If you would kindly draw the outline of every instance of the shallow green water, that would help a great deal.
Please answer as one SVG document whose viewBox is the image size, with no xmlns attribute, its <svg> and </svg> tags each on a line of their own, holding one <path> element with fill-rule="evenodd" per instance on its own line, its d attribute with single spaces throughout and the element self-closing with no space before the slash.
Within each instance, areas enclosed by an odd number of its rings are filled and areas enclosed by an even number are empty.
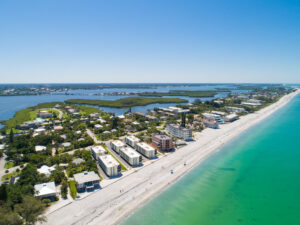
<svg viewBox="0 0 300 225">
<path fill-rule="evenodd" d="M 300 225 L 300 96 L 297 96 L 293 101 L 266 120 L 246 132 L 225 146 L 217 153 L 212 156 L 200 166 L 196 168 L 177 183 L 151 201 L 126 220 L 122 225 L 146 225 L 150 224 L 169 225 L 173 224 L 196 225 L 233 225 L 237 224 L 250 225 Z"/>
</svg>

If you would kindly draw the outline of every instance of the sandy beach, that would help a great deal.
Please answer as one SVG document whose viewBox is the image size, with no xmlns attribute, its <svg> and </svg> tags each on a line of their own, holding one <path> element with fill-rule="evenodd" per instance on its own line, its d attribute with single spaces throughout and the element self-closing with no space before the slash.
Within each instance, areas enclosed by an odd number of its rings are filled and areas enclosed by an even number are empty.
<svg viewBox="0 0 300 225">
<path fill-rule="evenodd" d="M 271 115 L 271 114 L 285 105 L 294 97 L 299 94 L 300 90 L 283 97 L 277 102 L 257 112 L 242 117 L 233 123 L 222 125 L 216 130 L 208 128 L 201 132 L 199 140 L 193 142 L 171 154 L 169 154 L 141 168 L 134 169 L 135 171 L 111 184 L 106 186 L 101 190 L 95 192 L 84 198 L 72 202 L 54 211 L 48 211 L 46 214 L 48 221 L 46 224 L 56 225 L 65 224 L 75 224 L 104 225 L 119 224 L 128 216 L 148 201 L 179 179 L 185 174 L 199 164 L 211 154 L 219 149 L 223 145 L 240 134 L 244 131 Z M 173 174 L 169 173 L 171 169 L 175 172 Z"/>
</svg>

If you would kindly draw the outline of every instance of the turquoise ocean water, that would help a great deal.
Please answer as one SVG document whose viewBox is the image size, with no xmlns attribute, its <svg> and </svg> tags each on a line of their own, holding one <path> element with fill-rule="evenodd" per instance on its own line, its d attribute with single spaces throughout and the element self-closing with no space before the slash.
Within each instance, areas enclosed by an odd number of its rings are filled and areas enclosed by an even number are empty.
<svg viewBox="0 0 300 225">
<path fill-rule="evenodd" d="M 290 103 L 262 122 L 244 133 L 229 143 L 199 166 L 185 176 L 178 182 L 159 195 L 127 219 L 122 225 L 150 225 L 154 224 L 161 225 L 247 225 L 300 225 L 300 98 L 298 94 Z"/>
</svg>

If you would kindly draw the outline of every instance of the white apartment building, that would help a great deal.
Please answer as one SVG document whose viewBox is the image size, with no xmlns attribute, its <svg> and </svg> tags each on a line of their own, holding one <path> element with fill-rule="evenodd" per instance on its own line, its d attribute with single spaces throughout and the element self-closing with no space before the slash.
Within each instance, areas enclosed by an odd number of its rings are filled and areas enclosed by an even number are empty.
<svg viewBox="0 0 300 225">
<path fill-rule="evenodd" d="M 125 137 L 125 140 L 126 144 L 127 144 L 134 148 L 136 144 L 140 141 L 140 139 L 134 136 L 129 136 Z"/>
<path fill-rule="evenodd" d="M 102 155 L 98 157 L 98 162 L 100 166 L 103 170 L 108 176 L 117 176 L 119 175 L 121 171 L 121 167 L 120 165 L 111 155 L 107 154 L 106 155 Z"/>
<path fill-rule="evenodd" d="M 119 153 L 120 149 L 126 146 L 126 144 L 119 140 L 117 140 L 110 142 L 110 145 L 113 150 L 118 153 Z"/>
<path fill-rule="evenodd" d="M 125 147 L 121 148 L 119 153 L 122 158 L 128 162 L 131 166 L 135 166 L 139 165 L 142 161 L 142 156 L 132 148 L 130 147 Z"/>
<path fill-rule="evenodd" d="M 108 153 L 107 152 L 103 146 L 99 145 L 98 146 L 94 146 L 91 148 L 91 152 L 95 160 L 97 160 L 98 156 L 104 155 Z"/>
<path fill-rule="evenodd" d="M 166 129 L 169 134 L 178 138 L 183 138 L 185 140 L 191 140 L 192 138 L 192 129 L 187 128 L 179 126 L 180 125 L 172 124 L 167 124 Z"/>
<path fill-rule="evenodd" d="M 142 154 L 148 158 L 154 158 L 156 155 L 156 150 L 152 147 L 144 142 L 140 142 L 142 143 L 137 143 L 135 147 L 136 151 L 137 151 Z"/>
<path fill-rule="evenodd" d="M 246 113 L 246 111 L 244 108 L 232 107 L 228 107 L 230 106 L 226 107 L 226 110 L 231 112 L 242 113 Z"/>
</svg>

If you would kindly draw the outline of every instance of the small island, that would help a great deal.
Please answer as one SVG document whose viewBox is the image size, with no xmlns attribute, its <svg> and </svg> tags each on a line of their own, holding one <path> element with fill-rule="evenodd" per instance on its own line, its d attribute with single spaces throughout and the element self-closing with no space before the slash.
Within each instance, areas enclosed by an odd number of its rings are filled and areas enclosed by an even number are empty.
<svg viewBox="0 0 300 225">
<path fill-rule="evenodd" d="M 158 104 L 173 103 L 187 103 L 188 101 L 184 99 L 176 98 L 153 98 L 133 97 L 127 97 L 129 98 L 124 98 L 116 100 L 102 100 L 82 99 L 71 99 L 64 101 L 68 104 L 92 105 L 103 107 L 122 108 L 126 108 L 138 106 L 144 106 L 146 105 L 160 103 Z"/>
</svg>

